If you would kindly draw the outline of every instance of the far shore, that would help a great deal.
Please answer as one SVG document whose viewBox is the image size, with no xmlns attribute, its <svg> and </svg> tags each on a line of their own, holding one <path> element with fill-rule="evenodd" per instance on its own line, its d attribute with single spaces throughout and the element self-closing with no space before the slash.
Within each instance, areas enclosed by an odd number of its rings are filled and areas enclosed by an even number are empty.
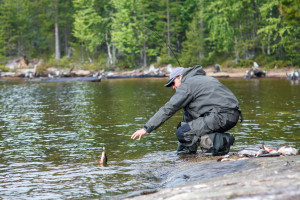
<svg viewBox="0 0 300 200">
<path fill-rule="evenodd" d="M 203 69 L 207 72 L 207 76 L 216 76 L 214 77 L 223 76 L 229 76 L 229 78 L 244 78 L 244 75 L 245 77 L 247 71 L 251 70 L 251 67 L 245 68 L 226 68 L 221 70 L 223 71 L 216 73 L 214 73 L 214 68 L 212 67 L 207 67 Z M 264 70 L 266 71 L 266 75 L 265 78 L 287 78 L 292 72 L 296 70 L 296 69 L 291 67 L 287 67 L 285 68 L 274 69 Z"/>
<path fill-rule="evenodd" d="M 103 70 L 99 71 L 104 75 L 103 77 L 109 78 L 109 76 L 115 76 L 127 78 L 133 77 L 139 75 L 154 75 L 159 74 L 168 78 L 169 74 L 169 70 L 165 67 L 159 67 L 155 68 L 150 66 L 129 71 L 129 70 L 125 71 L 121 70 L 107 71 Z M 242 68 L 221 68 L 221 72 L 214 72 L 214 66 L 208 66 L 203 68 L 207 74 L 205 75 L 220 78 L 244 78 L 246 74 L 252 67 Z M 59 76 L 63 74 L 69 73 L 69 75 L 76 76 L 91 76 L 96 73 L 95 71 L 83 70 L 77 70 L 71 71 L 55 68 L 50 68 L 46 70 L 48 71 L 43 72 L 43 76 L 47 76 L 49 74 Z M 263 70 L 266 74 L 265 78 L 287 78 L 290 74 L 298 69 L 291 67 L 286 67 L 284 68 L 273 69 Z M 0 72 L 0 79 L 10 79 L 27 78 L 26 74 L 29 70 L 32 71 L 32 69 L 26 69 L 22 68 L 13 73 L 11 72 Z"/>
</svg>

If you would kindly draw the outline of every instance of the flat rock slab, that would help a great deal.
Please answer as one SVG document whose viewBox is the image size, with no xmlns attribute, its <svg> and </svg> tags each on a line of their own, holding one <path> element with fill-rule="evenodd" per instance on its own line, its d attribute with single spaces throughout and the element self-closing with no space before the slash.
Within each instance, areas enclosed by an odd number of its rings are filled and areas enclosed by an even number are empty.
<svg viewBox="0 0 300 200">
<path fill-rule="evenodd" d="M 202 199 L 300 199 L 300 155 L 296 156 L 273 157 L 261 158 L 253 158 L 244 160 L 217 162 L 216 159 L 204 160 L 191 159 L 176 166 L 174 170 L 169 173 L 163 183 L 163 189 L 157 190 L 141 191 L 123 198 L 123 199 L 146 200 L 156 200 L 165 199 L 163 200 Z"/>
</svg>

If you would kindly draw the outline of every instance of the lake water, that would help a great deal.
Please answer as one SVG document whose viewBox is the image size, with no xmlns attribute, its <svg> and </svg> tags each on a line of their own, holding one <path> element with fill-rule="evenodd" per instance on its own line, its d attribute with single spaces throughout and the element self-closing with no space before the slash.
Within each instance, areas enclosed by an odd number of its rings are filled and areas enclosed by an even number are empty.
<svg viewBox="0 0 300 200">
<path fill-rule="evenodd" d="M 95 199 L 115 196 L 138 190 L 162 187 L 161 182 L 168 171 L 174 164 L 185 161 L 174 154 L 177 147 L 177 140 L 175 135 L 176 127 L 182 116 L 182 111 L 177 113 L 161 127 L 152 133 L 143 137 L 141 141 L 134 141 L 129 138 L 135 130 L 142 128 L 144 124 L 172 95 L 174 91 L 163 86 L 167 79 L 104 80 L 100 83 L 32 83 L 24 81 L 4 81 L 0 81 L 0 198 L 7 199 Z M 245 120 L 230 131 L 237 140 L 230 151 L 237 151 L 243 147 L 265 143 L 269 147 L 273 148 L 284 145 L 300 148 L 300 86 L 299 82 L 276 79 L 256 79 L 250 80 L 220 79 L 239 99 Z M 107 148 L 108 162 L 108 167 L 99 167 L 97 161 L 101 155 L 103 145 Z"/>
</svg>

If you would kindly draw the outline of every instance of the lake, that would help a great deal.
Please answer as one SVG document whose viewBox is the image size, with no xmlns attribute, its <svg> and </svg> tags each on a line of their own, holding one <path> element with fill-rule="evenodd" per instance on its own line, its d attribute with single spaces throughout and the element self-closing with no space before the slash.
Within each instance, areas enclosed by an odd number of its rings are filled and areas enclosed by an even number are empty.
<svg viewBox="0 0 300 200">
<path fill-rule="evenodd" d="M 154 132 L 143 137 L 141 141 L 131 140 L 130 137 L 134 131 L 142 127 L 157 110 L 168 101 L 174 91 L 163 86 L 167 79 L 142 79 L 104 80 L 99 83 L 35 83 L 18 80 L 4 81 L 0 79 L 0 197 L 4 199 L 91 199 L 111 197 L 139 190 L 163 187 L 161 183 L 167 172 L 173 165 L 185 161 L 176 155 L 177 141 L 175 134 L 177 125 L 182 117 L 182 111 L 177 112 L 173 117 Z M 237 139 L 230 151 L 237 151 L 247 146 L 265 144 L 269 147 L 273 148 L 285 145 L 300 148 L 300 86 L 299 82 L 276 79 L 220 79 L 238 98 L 245 120 L 229 131 Z M 101 155 L 104 145 L 108 156 L 108 167 L 99 167 L 97 161 Z"/>
</svg>

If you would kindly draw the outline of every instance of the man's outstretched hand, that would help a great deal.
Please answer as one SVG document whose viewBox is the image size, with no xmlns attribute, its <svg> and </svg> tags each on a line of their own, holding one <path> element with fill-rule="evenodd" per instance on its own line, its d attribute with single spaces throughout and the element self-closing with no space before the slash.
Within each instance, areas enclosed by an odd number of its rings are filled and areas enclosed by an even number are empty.
<svg viewBox="0 0 300 200">
<path fill-rule="evenodd" d="M 147 133 L 145 129 L 140 129 L 138 130 L 134 133 L 133 134 L 131 137 L 131 139 L 135 139 L 138 135 L 139 137 L 138 141 L 139 140 L 140 140 L 142 136 L 146 134 Z"/>
</svg>

